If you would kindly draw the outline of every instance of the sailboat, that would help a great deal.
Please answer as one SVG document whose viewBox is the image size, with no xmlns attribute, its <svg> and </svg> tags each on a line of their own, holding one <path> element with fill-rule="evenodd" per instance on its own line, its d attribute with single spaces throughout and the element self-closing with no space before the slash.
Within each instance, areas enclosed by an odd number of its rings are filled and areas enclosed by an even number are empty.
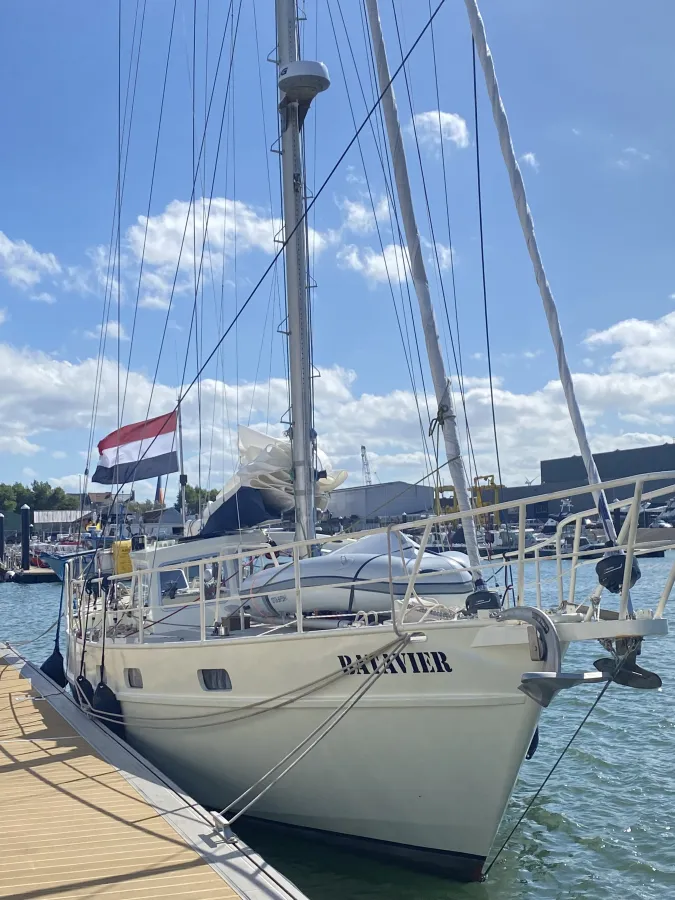
<svg viewBox="0 0 675 900">
<path fill-rule="evenodd" d="M 667 634 L 665 607 L 675 576 L 671 571 L 656 610 L 633 610 L 630 590 L 639 575 L 635 539 L 640 503 L 665 491 L 649 491 L 649 481 L 675 475 L 639 476 L 622 532 L 617 536 L 576 405 L 552 298 L 538 271 L 565 390 L 593 490 L 595 511 L 606 528 L 608 550 L 598 565 L 598 587 L 584 604 L 575 591 L 576 568 L 584 560 L 577 541 L 572 551 L 568 592 L 564 587 L 561 551 L 556 554 L 558 597 L 553 609 L 543 609 L 537 548 L 531 563 L 535 579 L 526 579 L 526 500 L 472 509 L 462 461 L 452 396 L 434 319 L 376 1 L 366 3 L 396 183 L 437 402 L 437 412 L 460 512 L 353 535 L 355 543 L 335 545 L 316 529 L 317 484 L 326 476 L 315 467 L 316 436 L 313 432 L 302 127 L 308 107 L 330 84 L 324 64 L 299 59 L 295 0 L 276 0 L 278 90 L 284 196 L 285 250 L 291 398 L 290 485 L 266 482 L 267 496 L 292 491 L 296 533 L 278 539 L 263 525 L 269 513 L 261 487 L 242 483 L 217 506 L 239 509 L 238 527 L 225 534 L 217 527 L 218 508 L 211 509 L 200 532 L 181 542 L 136 543 L 129 554 L 132 565 L 122 574 L 99 566 L 84 578 L 65 577 L 68 637 L 67 679 L 76 697 L 99 720 L 121 733 L 214 813 L 214 829 L 227 835 L 242 813 L 308 832 L 338 845 L 440 871 L 462 880 L 479 880 L 520 769 L 544 710 L 562 689 L 583 689 L 612 680 L 634 687 L 655 687 L 660 679 L 636 664 L 644 638 Z M 497 515 L 507 507 L 519 509 L 513 602 L 488 588 L 491 561 L 480 558 L 475 529 L 480 516 Z M 466 0 L 472 29 L 497 121 L 503 112 L 481 19 L 474 0 Z M 601 642 L 606 654 L 593 672 L 566 672 L 561 668 L 565 649 L 574 641 Z M 467 551 L 449 559 L 425 552 L 432 532 L 461 522 Z M 618 610 L 602 608 L 603 593 L 618 596 Z M 511 166 L 509 172 L 516 195 L 522 186 Z M 422 530 L 419 542 L 405 534 L 413 526 Z M 503 117 L 500 140 L 508 158 Z M 527 225 L 527 204 L 518 210 Z M 454 590 L 439 590 L 443 578 Z"/>
</svg>

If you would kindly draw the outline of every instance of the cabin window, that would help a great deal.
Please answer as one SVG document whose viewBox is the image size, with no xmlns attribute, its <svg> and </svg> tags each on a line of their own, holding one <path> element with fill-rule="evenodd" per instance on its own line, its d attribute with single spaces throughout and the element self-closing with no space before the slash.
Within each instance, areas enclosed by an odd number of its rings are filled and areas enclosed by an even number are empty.
<svg viewBox="0 0 675 900">
<path fill-rule="evenodd" d="M 163 597 L 173 598 L 178 591 L 187 589 L 188 585 L 184 573 L 182 569 L 160 571 L 160 590 Z"/>
<path fill-rule="evenodd" d="M 226 670 L 220 669 L 202 669 L 198 670 L 198 675 L 201 686 L 205 690 L 213 691 L 220 690 L 220 691 L 233 689 L 230 677 Z"/>
<path fill-rule="evenodd" d="M 128 687 L 133 688 L 143 688 L 143 679 L 141 671 L 139 668 L 125 668 L 125 677 Z"/>
</svg>

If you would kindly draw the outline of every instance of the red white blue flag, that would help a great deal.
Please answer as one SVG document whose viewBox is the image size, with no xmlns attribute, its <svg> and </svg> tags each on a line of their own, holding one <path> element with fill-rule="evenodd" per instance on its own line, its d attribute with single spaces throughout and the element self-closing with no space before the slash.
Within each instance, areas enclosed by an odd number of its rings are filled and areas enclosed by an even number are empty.
<svg viewBox="0 0 675 900">
<path fill-rule="evenodd" d="M 139 423 L 124 426 L 105 437 L 98 443 L 99 459 L 92 481 L 101 484 L 125 484 L 179 471 L 178 457 L 176 446 L 177 412 L 173 412 Z"/>
</svg>

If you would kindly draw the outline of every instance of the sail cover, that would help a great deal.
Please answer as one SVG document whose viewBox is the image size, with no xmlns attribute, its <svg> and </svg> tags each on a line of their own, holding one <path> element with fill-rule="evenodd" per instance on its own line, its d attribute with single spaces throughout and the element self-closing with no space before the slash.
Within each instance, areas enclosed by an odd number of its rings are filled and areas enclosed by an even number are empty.
<svg viewBox="0 0 675 900">
<path fill-rule="evenodd" d="M 241 425 L 238 432 L 240 464 L 237 471 L 214 501 L 210 502 L 204 512 L 202 519 L 192 524 L 190 532 L 208 536 L 243 527 L 251 527 L 264 521 L 277 518 L 294 508 L 294 496 L 292 470 L 293 465 L 291 446 L 288 440 L 278 439 Z M 323 510 L 327 507 L 329 494 L 343 483 L 348 473 L 344 471 L 324 472 L 315 482 L 316 507 Z"/>
<path fill-rule="evenodd" d="M 98 445 L 99 459 L 92 481 L 101 484 L 123 484 L 146 479 L 154 478 L 179 471 L 176 443 L 177 413 L 173 412 L 145 421 L 125 426 L 113 432 L 101 440 Z"/>
</svg>

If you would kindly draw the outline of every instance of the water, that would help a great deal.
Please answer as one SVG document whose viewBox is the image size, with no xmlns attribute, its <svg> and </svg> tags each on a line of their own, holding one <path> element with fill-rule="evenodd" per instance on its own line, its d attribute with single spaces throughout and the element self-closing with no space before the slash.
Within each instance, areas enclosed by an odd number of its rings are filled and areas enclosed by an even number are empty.
<svg viewBox="0 0 675 900">
<path fill-rule="evenodd" d="M 375 900 L 392 897 L 407 900 L 605 900 L 619 897 L 654 900 L 675 896 L 675 711 L 673 693 L 675 636 L 646 643 L 640 662 L 663 676 L 663 690 L 638 692 L 612 685 L 492 870 L 487 884 L 461 886 L 441 878 L 410 872 L 391 864 L 377 863 L 300 839 L 296 834 L 283 836 L 251 822 L 238 824 L 239 834 L 295 882 L 312 900 Z M 562 692 L 541 718 L 539 751 L 533 761 L 525 762 L 495 846 L 504 838 L 592 703 L 596 687 Z M 0 583 L 0 637 L 19 643 L 46 629 L 56 619 L 61 585 L 24 586 Z M 643 576 L 633 592 L 635 607 L 653 606 L 675 556 L 642 562 Z M 567 669 L 590 669 L 599 652 L 598 645 L 573 646 L 564 663 Z M 52 651 L 54 631 L 24 647 L 25 655 L 39 663 Z M 543 595 L 551 601 L 555 594 L 555 566 L 545 562 L 541 569 L 549 577 Z M 582 587 L 593 583 L 592 566 L 578 576 Z M 495 747 L 495 765 L 500 756 Z"/>
</svg>

